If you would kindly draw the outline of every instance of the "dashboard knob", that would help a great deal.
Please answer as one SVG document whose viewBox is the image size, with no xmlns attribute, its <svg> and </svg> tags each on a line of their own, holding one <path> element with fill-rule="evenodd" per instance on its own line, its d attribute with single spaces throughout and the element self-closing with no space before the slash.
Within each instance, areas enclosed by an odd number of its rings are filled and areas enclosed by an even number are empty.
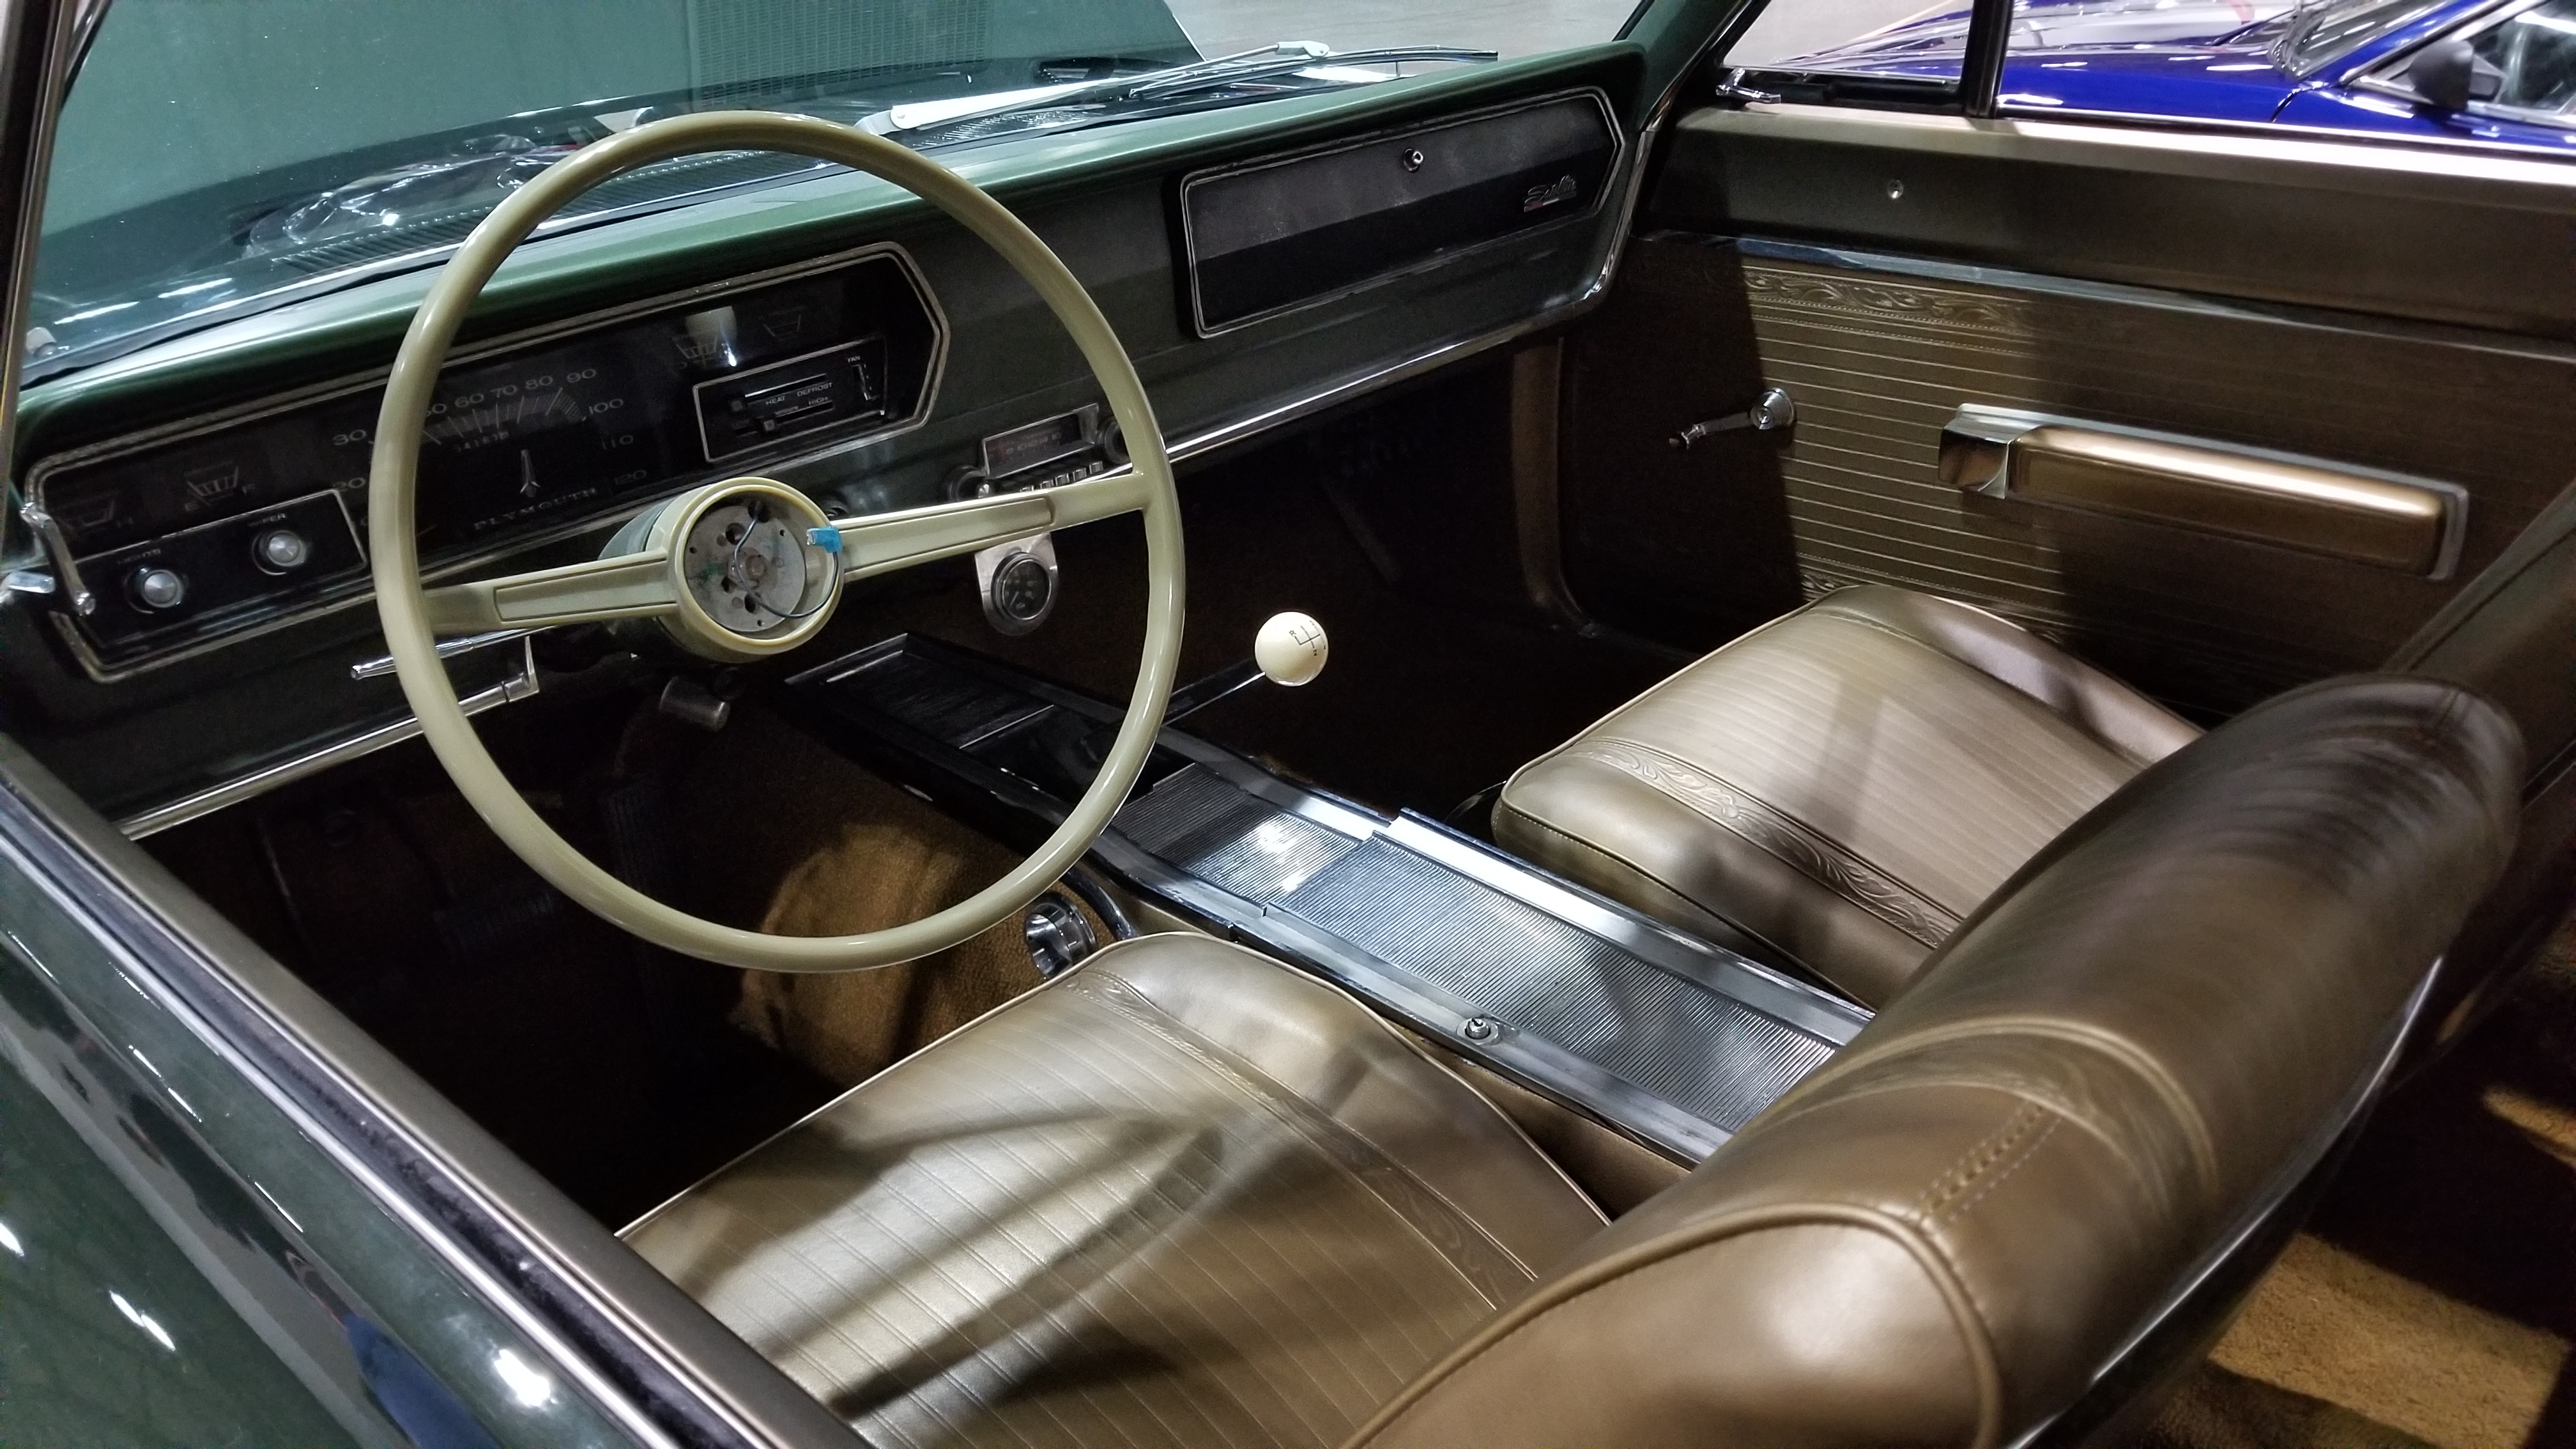
<svg viewBox="0 0 2576 1449">
<path fill-rule="evenodd" d="M 145 566 L 135 570 L 127 579 L 127 592 L 133 603 L 143 610 L 157 612 L 175 609 L 184 602 L 187 589 L 186 581 L 179 573 L 166 567 Z"/>
<path fill-rule="evenodd" d="M 290 572 L 304 565 L 312 557 L 312 547 L 308 540 L 292 529 L 280 527 L 264 531 L 255 538 L 253 544 L 254 561 L 263 571 L 280 574 Z"/>
<path fill-rule="evenodd" d="M 1301 686 L 1318 676 L 1326 664 L 1330 644 L 1322 624 L 1307 614 L 1291 611 L 1274 615 L 1261 626 L 1256 635 L 1253 657 L 1264 676 L 1281 686 Z"/>
</svg>

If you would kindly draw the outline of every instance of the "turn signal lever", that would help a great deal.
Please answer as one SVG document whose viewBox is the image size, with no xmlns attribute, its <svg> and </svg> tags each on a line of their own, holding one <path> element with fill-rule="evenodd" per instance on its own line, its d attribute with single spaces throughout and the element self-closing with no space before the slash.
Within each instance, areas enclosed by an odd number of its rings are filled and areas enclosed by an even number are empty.
<svg viewBox="0 0 2576 1449">
<path fill-rule="evenodd" d="M 1283 612 L 1268 619 L 1256 633 L 1253 657 L 1228 666 L 1174 690 L 1165 711 L 1164 722 L 1167 726 L 1263 679 L 1288 687 L 1302 686 L 1319 675 L 1328 659 L 1330 641 L 1321 623 L 1300 612 Z"/>
</svg>

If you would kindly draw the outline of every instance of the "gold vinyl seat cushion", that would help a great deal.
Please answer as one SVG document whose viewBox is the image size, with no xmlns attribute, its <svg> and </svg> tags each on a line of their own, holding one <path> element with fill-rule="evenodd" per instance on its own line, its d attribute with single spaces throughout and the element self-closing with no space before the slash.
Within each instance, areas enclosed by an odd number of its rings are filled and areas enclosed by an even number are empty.
<svg viewBox="0 0 2576 1449">
<path fill-rule="evenodd" d="M 2039 849 L 2139 771 L 2198 737 L 2197 728 L 2026 630 L 1966 605 L 1896 588 L 1863 585 L 1834 592 L 1699 659 L 1512 777 L 1493 811 L 1496 838 L 1515 853 L 1684 929 L 1722 939 L 1738 929 L 1871 1006 L 1884 1005 L 1975 908 Z"/>
<path fill-rule="evenodd" d="M 899 1064 L 626 1230 L 631 1245 L 873 1443 L 892 1445 L 1328 1445 L 1340 1442 L 1421 1371 L 1603 1226 L 1601 1213 L 1485 1099 L 1344 995 L 1225 942 L 1172 934 L 1125 942 Z"/>
</svg>

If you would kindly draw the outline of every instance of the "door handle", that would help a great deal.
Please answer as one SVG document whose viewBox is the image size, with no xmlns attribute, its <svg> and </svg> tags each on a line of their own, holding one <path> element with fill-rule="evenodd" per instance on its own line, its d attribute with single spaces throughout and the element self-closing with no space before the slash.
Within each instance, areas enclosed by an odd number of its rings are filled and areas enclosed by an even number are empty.
<svg viewBox="0 0 2576 1449">
<path fill-rule="evenodd" d="M 2464 536 L 2468 494 L 2456 484 L 2290 454 L 2140 429 L 1971 405 L 1959 408 L 1942 432 L 1938 464 L 1942 480 L 1970 495 L 2161 524 L 2442 579 L 2452 575 Z"/>
<path fill-rule="evenodd" d="M 1766 432 L 1787 428 L 1795 422 L 1795 402 L 1784 388 L 1772 387 L 1764 390 L 1750 407 L 1742 411 L 1690 424 L 1668 438 L 1668 445 L 1676 451 L 1687 451 L 1696 443 L 1715 434 L 1740 430 Z"/>
</svg>

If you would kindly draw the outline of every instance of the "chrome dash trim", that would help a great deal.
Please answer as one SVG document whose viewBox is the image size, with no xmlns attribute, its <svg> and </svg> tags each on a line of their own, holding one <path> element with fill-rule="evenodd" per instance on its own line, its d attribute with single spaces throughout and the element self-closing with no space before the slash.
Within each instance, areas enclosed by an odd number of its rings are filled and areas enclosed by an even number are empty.
<svg viewBox="0 0 2576 1449">
<path fill-rule="evenodd" d="M 435 657 L 445 659 L 529 637 L 541 631 L 536 629 L 506 629 L 437 641 L 434 646 Z M 391 676 L 397 672 L 394 658 L 388 654 L 363 660 L 350 666 L 350 677 L 354 680 Z"/>
<path fill-rule="evenodd" d="M 272 764 L 170 803 L 134 814 L 116 823 L 126 838 L 137 840 L 199 818 L 309 776 L 419 736 L 423 732 L 417 717 L 407 714 L 400 719 L 287 760 Z M 520 669 L 510 678 L 459 700 L 460 707 L 468 717 L 536 695 L 540 687 L 530 645 L 523 643 Z M 523 641 L 528 637 L 525 631 L 515 636 Z"/>
</svg>

